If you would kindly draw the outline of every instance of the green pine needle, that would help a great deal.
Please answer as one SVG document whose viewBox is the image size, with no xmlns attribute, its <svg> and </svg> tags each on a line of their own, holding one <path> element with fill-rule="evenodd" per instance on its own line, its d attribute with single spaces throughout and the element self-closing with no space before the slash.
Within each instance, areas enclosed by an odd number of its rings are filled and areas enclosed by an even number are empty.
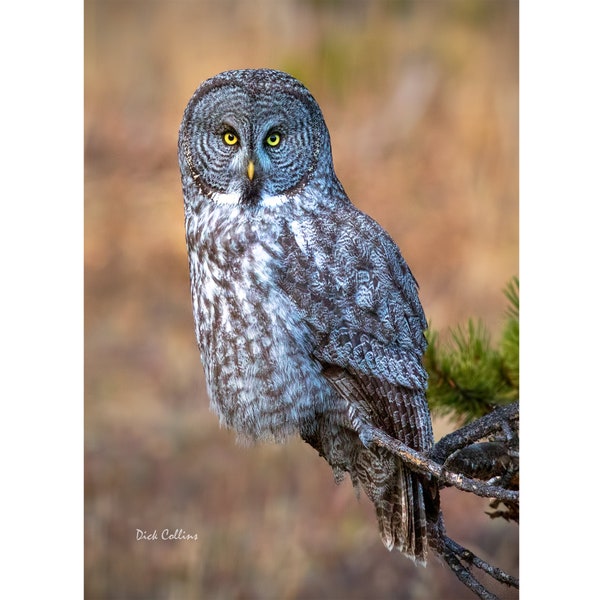
<svg viewBox="0 0 600 600">
<path fill-rule="evenodd" d="M 469 320 L 466 327 L 458 327 L 451 331 L 451 341 L 443 346 L 440 342 L 438 333 L 429 329 L 427 333 L 429 345 L 424 358 L 425 366 L 429 374 L 428 401 L 433 412 L 441 416 L 449 415 L 458 423 L 465 423 L 485 415 L 498 406 L 517 400 L 519 395 L 519 309 L 518 280 L 515 276 L 509 283 L 504 292 L 509 302 L 507 318 L 498 348 L 492 348 L 489 332 L 482 322 Z"/>
</svg>

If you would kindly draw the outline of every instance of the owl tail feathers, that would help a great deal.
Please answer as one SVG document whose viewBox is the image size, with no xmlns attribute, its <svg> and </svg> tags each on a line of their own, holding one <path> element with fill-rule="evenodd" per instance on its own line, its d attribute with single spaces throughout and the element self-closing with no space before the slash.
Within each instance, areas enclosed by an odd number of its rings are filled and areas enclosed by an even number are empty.
<svg viewBox="0 0 600 600">
<path fill-rule="evenodd" d="M 397 467 L 398 471 L 395 485 L 388 487 L 381 496 L 372 498 L 376 511 L 381 537 L 384 544 L 389 550 L 397 549 L 417 564 L 425 566 L 427 562 L 429 548 L 437 549 L 438 543 L 438 529 L 436 525 L 439 514 L 439 503 L 436 490 L 422 476 L 412 472 L 399 462 Z"/>
</svg>

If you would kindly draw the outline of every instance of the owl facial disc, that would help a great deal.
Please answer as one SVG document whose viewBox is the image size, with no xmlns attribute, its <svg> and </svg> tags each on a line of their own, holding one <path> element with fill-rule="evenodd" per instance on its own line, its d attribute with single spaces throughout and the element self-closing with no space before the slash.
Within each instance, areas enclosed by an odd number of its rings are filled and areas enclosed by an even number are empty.
<svg viewBox="0 0 600 600">
<path fill-rule="evenodd" d="M 247 206 L 277 206 L 295 197 L 310 179 L 318 165 L 332 165 L 328 133 L 319 108 L 313 97 L 304 86 L 290 76 L 280 72 L 265 70 L 256 71 L 246 70 L 221 74 L 203 83 L 197 90 L 186 109 L 180 132 L 180 140 L 182 173 L 188 173 L 196 183 L 201 196 L 220 204 Z"/>
</svg>

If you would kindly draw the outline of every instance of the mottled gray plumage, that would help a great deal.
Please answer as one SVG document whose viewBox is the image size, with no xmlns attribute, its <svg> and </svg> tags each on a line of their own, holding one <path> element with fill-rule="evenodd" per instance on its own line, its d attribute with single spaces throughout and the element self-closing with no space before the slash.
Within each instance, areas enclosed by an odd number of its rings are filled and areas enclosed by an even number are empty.
<svg viewBox="0 0 600 600">
<path fill-rule="evenodd" d="M 316 101 L 302 84 L 285 73 L 272 70 L 245 70 L 222 73 L 201 84 L 189 102 L 180 128 L 179 156 L 185 205 L 185 221 L 196 332 L 212 407 L 224 423 L 245 439 L 282 441 L 298 433 L 328 461 L 338 482 L 348 471 L 355 486 L 362 487 L 375 506 L 383 541 L 389 549 L 397 548 L 418 562 L 426 562 L 428 542 L 439 509 L 435 484 L 416 474 L 385 449 L 370 449 L 363 443 L 365 424 L 373 424 L 418 450 L 428 452 L 434 441 L 425 393 L 427 378 L 421 360 L 426 344 L 423 332 L 427 324 L 417 295 L 417 285 L 397 246 L 378 224 L 351 204 L 334 172 L 328 131 Z"/>
</svg>

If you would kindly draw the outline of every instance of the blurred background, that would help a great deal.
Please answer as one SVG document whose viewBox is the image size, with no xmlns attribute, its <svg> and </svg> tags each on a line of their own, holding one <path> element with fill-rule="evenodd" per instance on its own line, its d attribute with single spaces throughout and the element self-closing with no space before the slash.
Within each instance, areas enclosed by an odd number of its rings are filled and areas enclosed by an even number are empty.
<svg viewBox="0 0 600 600">
<path fill-rule="evenodd" d="M 295 598 L 448 599 L 473 597 L 436 559 L 423 569 L 396 553 L 390 554 L 381 543 L 372 506 L 363 494 L 358 501 L 349 480 L 336 487 L 328 464 L 299 439 L 285 446 L 239 447 L 232 432 L 220 430 L 217 417 L 209 411 L 192 319 L 177 152 L 177 136 L 182 113 L 193 91 L 203 80 L 225 69 L 252 67 L 282 68 L 302 80 L 319 102 L 330 130 L 336 171 L 353 203 L 380 222 L 398 243 L 420 285 L 423 307 L 434 328 L 443 331 L 472 317 L 482 317 L 495 337 L 502 327 L 506 305 L 502 290 L 511 276 L 518 274 L 518 2 L 513 0 L 259 1 L 85 0 L 85 597 L 91 599 L 290 599 Z M 486 517 L 487 500 L 445 489 L 441 498 L 449 534 L 484 558 L 518 576 L 518 526 Z M 136 540 L 137 529 L 160 535 L 164 529 L 197 536 L 197 540 Z M 436 440 L 455 425 L 435 419 Z M 518 592 L 492 587 L 502 598 L 517 598 Z"/>
</svg>

